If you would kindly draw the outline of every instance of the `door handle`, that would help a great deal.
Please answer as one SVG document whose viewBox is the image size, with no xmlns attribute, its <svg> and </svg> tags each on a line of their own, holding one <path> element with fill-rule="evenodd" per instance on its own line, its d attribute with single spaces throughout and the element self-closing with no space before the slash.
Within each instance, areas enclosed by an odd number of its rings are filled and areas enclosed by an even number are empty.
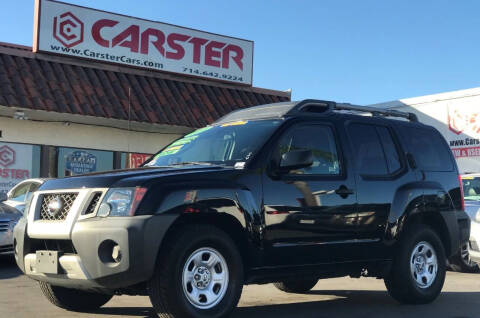
<svg viewBox="0 0 480 318">
<path fill-rule="evenodd" d="M 343 198 L 347 198 L 350 195 L 354 194 L 354 192 L 353 190 L 348 188 L 344 185 L 341 185 L 336 191 L 335 189 L 335 193 L 339 195 L 339 196 Z"/>
</svg>

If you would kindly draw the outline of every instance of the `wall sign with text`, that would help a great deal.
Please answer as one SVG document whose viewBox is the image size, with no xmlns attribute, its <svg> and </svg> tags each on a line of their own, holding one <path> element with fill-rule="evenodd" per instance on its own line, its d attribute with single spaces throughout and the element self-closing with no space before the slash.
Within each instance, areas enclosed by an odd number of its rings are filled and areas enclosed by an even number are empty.
<svg viewBox="0 0 480 318">
<path fill-rule="evenodd" d="M 177 73 L 251 85 L 253 68 L 253 42 L 158 22 L 131 17 L 49 0 L 36 0 L 35 19 L 34 23 L 35 31 L 33 52 L 40 51 L 127 65 L 137 67 Z"/>
</svg>

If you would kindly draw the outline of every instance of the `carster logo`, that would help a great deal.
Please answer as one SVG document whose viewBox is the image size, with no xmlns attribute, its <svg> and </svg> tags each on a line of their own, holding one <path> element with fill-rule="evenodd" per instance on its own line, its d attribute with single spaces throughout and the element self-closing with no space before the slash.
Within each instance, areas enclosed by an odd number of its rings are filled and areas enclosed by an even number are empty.
<svg viewBox="0 0 480 318">
<path fill-rule="evenodd" d="M 14 163 L 15 163 L 15 151 L 11 148 L 7 146 L 3 146 L 1 147 L 0 148 L 0 165 L 4 166 L 2 167 L 7 167 Z"/>
<path fill-rule="evenodd" d="M 53 34 L 54 38 L 64 45 L 66 48 L 70 48 L 82 42 L 84 38 L 84 26 L 83 22 L 70 12 L 66 12 L 57 17 L 54 17 L 53 24 Z"/>
</svg>

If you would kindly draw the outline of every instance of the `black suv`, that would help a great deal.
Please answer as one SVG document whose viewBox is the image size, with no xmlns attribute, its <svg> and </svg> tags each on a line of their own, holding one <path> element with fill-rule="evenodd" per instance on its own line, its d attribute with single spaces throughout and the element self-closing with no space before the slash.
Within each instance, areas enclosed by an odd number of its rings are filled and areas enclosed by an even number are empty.
<svg viewBox="0 0 480 318">
<path fill-rule="evenodd" d="M 18 265 L 30 277 L 40 282 L 41 290 L 54 305 L 71 310 L 90 311 L 102 306 L 115 294 L 149 295 L 154 308 L 161 317 L 224 317 L 237 305 L 244 284 L 274 283 L 281 291 L 297 293 L 308 292 L 321 278 L 373 276 L 384 279 L 389 293 L 402 303 L 429 303 L 440 294 L 445 278 L 446 259 L 457 252 L 461 243 L 469 238 L 470 222 L 463 209 L 463 195 L 455 161 L 445 141 L 434 128 L 419 123 L 414 114 L 314 100 L 304 100 L 249 108 L 233 112 L 211 125 L 193 132 L 174 142 L 155 155 L 140 169 L 100 173 L 47 181 L 28 204 L 28 212 L 15 228 L 15 252 Z"/>
</svg>

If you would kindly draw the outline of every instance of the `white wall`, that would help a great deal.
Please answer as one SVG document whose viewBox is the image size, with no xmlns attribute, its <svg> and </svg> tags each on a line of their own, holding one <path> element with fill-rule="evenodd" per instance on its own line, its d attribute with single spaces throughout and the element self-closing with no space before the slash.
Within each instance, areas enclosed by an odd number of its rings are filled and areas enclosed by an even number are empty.
<svg viewBox="0 0 480 318">
<path fill-rule="evenodd" d="M 117 151 L 143 153 L 154 153 L 172 141 L 180 137 L 181 134 L 156 133 L 128 131 L 129 130 L 107 127 L 103 127 L 74 123 L 66 124 L 62 122 L 44 122 L 0 117 L 0 129 L 2 132 L 2 137 L 0 141 L 36 144 L 44 145 L 61 146 Z"/>
</svg>

